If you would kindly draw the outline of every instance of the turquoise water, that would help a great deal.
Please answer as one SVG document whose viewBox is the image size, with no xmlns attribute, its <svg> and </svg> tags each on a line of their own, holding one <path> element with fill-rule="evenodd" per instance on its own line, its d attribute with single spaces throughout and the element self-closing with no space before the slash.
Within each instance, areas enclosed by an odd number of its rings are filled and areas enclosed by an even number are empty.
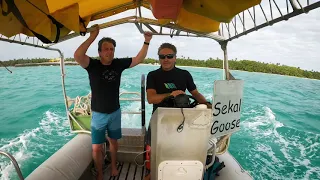
<svg viewBox="0 0 320 180">
<path fill-rule="evenodd" d="M 320 81 L 265 74 L 234 71 L 233 74 L 236 78 L 245 80 L 244 98 L 241 121 L 241 130 L 232 136 L 229 150 L 245 169 L 249 171 L 255 179 L 320 179 Z M 60 69 L 56 66 L 51 67 L 33 67 L 11 68 L 13 74 L 8 73 L 4 68 L 0 68 L 0 128 L 0 149 L 12 153 L 17 160 L 25 177 L 75 135 L 70 133 L 66 117 L 61 85 Z M 72 98 L 81 95 L 87 95 L 90 91 L 86 71 L 77 66 L 66 66 L 66 85 L 67 95 Z M 222 71 L 217 69 L 189 68 L 183 68 L 189 70 L 193 76 L 198 89 L 206 98 L 212 100 L 213 84 L 215 79 L 221 79 Z M 121 85 L 121 92 L 128 91 L 140 91 L 140 76 L 158 67 L 140 65 L 132 69 L 126 70 L 123 74 Z M 0 156 L 0 180 L 17 179 L 16 174 L 9 162 Z M 123 115 L 123 127 L 140 127 L 140 115 Z M 139 101 L 130 103 L 122 103 L 122 108 L 126 110 L 138 110 L 140 106 Z M 152 110 L 151 105 L 147 105 L 147 122 Z"/>
</svg>

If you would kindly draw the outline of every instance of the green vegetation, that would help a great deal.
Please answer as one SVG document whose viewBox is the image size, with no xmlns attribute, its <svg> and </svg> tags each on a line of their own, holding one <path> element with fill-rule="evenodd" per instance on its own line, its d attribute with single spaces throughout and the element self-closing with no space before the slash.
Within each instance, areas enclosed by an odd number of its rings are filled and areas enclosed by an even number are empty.
<svg viewBox="0 0 320 180">
<path fill-rule="evenodd" d="M 18 64 L 22 64 L 35 63 L 50 63 L 48 62 L 52 59 L 41 58 L 37 58 L 35 59 L 17 59 L 6 61 L 2 61 L 2 65 L 3 64 L 6 66 L 14 66 Z M 66 58 L 65 61 L 74 61 L 74 59 L 72 58 Z M 0 63 L 0 67 L 2 66 Z"/>
<path fill-rule="evenodd" d="M 320 79 L 320 72 L 303 70 L 299 68 L 284 65 L 280 65 L 280 63 L 275 64 L 258 62 L 257 61 L 243 60 L 229 60 L 229 68 L 232 70 L 239 70 L 253 72 L 259 72 L 276 74 L 292 76 L 309 78 L 314 79 Z M 187 58 L 181 57 L 183 58 L 177 58 L 177 66 L 195 66 L 199 67 L 220 68 L 220 70 L 223 66 L 221 59 L 215 59 L 211 58 L 207 60 L 194 60 Z M 37 63 L 42 63 L 51 61 L 50 59 L 40 58 L 35 59 L 18 59 L 7 61 L 2 61 L 5 66 L 15 66 L 16 64 Z M 158 60 L 148 58 L 143 62 L 146 64 L 150 64 L 159 63 Z M 66 58 L 65 61 L 74 62 L 74 58 Z"/>
<path fill-rule="evenodd" d="M 284 65 L 280 65 L 280 63 L 275 64 L 265 63 L 255 61 L 245 60 L 229 60 L 228 62 L 230 70 L 239 70 L 253 72 L 260 72 L 267 73 L 284 75 L 300 77 L 308 78 L 313 79 L 320 79 L 320 72 L 303 70 L 298 67 L 299 68 Z M 176 64 L 182 66 L 194 66 L 201 67 L 218 68 L 222 69 L 223 67 L 223 61 L 220 59 L 213 59 L 211 58 L 207 60 L 197 60 L 177 58 L 177 60 Z M 143 62 L 146 63 L 160 63 L 156 60 L 152 59 L 147 59 Z"/>
</svg>

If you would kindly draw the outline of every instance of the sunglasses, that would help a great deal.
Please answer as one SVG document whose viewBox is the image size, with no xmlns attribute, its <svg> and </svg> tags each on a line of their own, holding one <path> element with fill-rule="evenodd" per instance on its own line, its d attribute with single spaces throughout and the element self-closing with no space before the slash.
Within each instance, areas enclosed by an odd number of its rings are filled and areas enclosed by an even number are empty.
<svg viewBox="0 0 320 180">
<path fill-rule="evenodd" d="M 167 59 L 171 59 L 176 56 L 173 54 L 169 54 L 165 55 L 159 54 L 159 58 L 161 59 L 165 59 L 167 56 Z"/>
</svg>

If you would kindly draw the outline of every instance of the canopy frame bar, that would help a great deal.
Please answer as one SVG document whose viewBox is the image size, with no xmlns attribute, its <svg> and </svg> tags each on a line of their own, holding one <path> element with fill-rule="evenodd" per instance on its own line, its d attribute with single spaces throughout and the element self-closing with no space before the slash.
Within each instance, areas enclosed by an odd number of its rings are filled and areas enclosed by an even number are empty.
<svg viewBox="0 0 320 180">
<path fill-rule="evenodd" d="M 320 1 L 310 4 L 310 0 L 304 0 L 306 5 L 302 5 L 301 0 L 264 0 L 259 4 L 243 11 L 238 14 L 228 23 L 221 23 L 218 32 L 208 33 L 203 33 L 191 30 L 181 27 L 174 23 L 161 24 L 155 19 L 143 18 L 142 16 L 141 7 L 147 7 L 148 2 L 141 0 L 134 1 L 110 8 L 92 15 L 91 20 L 97 19 L 105 13 L 109 13 L 113 11 L 113 15 L 118 10 L 125 8 L 128 9 L 134 5 L 136 10 L 136 15 L 118 19 L 113 21 L 106 22 L 99 25 L 101 29 L 118 25 L 129 23 L 135 24 L 139 31 L 143 34 L 143 26 L 148 29 L 156 35 L 170 35 L 171 37 L 176 36 L 204 37 L 212 39 L 219 43 L 224 42 L 228 42 L 268 26 L 271 26 L 284 20 L 286 21 L 291 18 L 318 8 L 320 7 Z M 71 39 L 80 35 L 72 31 L 70 34 L 60 39 L 58 43 Z M 37 45 L 42 44 L 42 46 L 49 47 L 56 44 L 44 44 L 36 38 L 32 37 L 34 42 L 32 43 Z M 162 28 L 167 28 L 176 31 L 176 33 L 164 33 Z M 262 23 L 258 24 L 259 16 L 256 14 L 259 12 L 263 14 L 259 20 L 263 19 Z M 286 6 L 281 8 L 280 9 L 279 2 L 283 2 Z M 87 29 L 87 32 L 91 32 L 93 29 L 92 27 Z M 160 27 L 160 30 L 157 30 L 153 27 Z M 275 17 L 277 12 L 280 17 Z M 234 27 L 230 29 L 230 23 Z M 22 43 L 22 40 L 19 33 L 19 38 Z M 16 41 L 16 35 L 12 41 Z M 270 17 L 266 13 L 266 12 L 270 13 Z M 23 41 L 26 42 L 28 37 Z M 263 2 L 265 6 L 261 6 Z"/>
<path fill-rule="evenodd" d="M 292 18 L 301 14 L 307 13 L 312 10 L 316 9 L 320 7 L 320 1 L 310 4 L 309 0 L 305 0 L 307 5 L 304 8 L 299 0 L 285 0 L 286 7 L 282 11 L 278 4 L 275 0 L 265 0 L 262 2 L 266 3 L 264 7 L 260 4 L 245 10 L 238 14 L 232 19 L 230 23 L 221 23 L 220 25 L 219 34 L 228 34 L 225 41 L 231 41 L 238 38 L 268 26 L 271 26 L 282 21 L 286 21 Z M 264 19 L 262 23 L 258 24 L 257 20 L 259 19 L 257 17 L 258 9 L 260 9 L 263 15 L 260 19 Z M 234 29 L 232 33 L 229 27 L 231 22 Z M 279 17 L 275 17 L 275 13 L 279 13 Z M 239 19 L 241 23 L 236 24 L 237 19 Z M 270 13 L 270 17 L 268 16 L 266 12 Z M 292 8 L 292 12 L 290 12 L 289 8 Z M 250 28 L 248 24 L 253 24 Z M 246 16 L 248 20 L 244 21 Z M 223 32 L 227 30 L 227 33 Z M 227 28 L 222 27 L 226 26 Z M 247 14 L 244 13 L 247 12 Z M 287 12 L 282 12 L 285 11 Z"/>
<path fill-rule="evenodd" d="M 201 37 L 209 38 L 219 42 L 227 40 L 221 36 L 217 34 L 209 33 L 208 34 L 195 31 L 194 31 L 180 27 L 172 23 L 169 23 L 164 25 L 160 24 L 157 20 L 146 18 L 134 16 L 127 16 L 129 17 L 120 18 L 116 20 L 110 21 L 99 25 L 100 29 L 103 29 L 123 24 L 130 23 L 135 24 L 140 33 L 143 33 L 143 30 L 142 25 L 143 25 L 148 29 L 155 35 L 161 35 L 180 36 Z M 57 44 L 75 37 L 80 36 L 80 34 L 74 33 L 74 32 L 60 39 Z M 164 33 L 162 29 L 162 28 L 166 28 L 174 30 L 178 31 L 174 34 L 170 33 Z M 87 29 L 87 32 L 91 32 L 95 29 L 91 27 Z M 153 27 L 151 26 L 155 26 L 161 28 L 158 31 Z M 185 31 L 188 35 L 182 34 L 180 33 Z M 56 44 L 54 44 L 49 44 L 46 46 L 52 46 Z M 188 34 L 191 33 L 193 34 Z"/>
</svg>

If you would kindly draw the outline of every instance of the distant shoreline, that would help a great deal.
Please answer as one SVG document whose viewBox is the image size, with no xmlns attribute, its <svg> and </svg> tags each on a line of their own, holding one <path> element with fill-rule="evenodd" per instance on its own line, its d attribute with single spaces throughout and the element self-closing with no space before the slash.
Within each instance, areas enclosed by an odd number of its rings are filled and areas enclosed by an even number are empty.
<svg viewBox="0 0 320 180">
<path fill-rule="evenodd" d="M 20 64 L 16 64 L 15 67 L 23 67 L 38 66 L 60 66 L 60 62 L 45 62 L 43 63 L 28 63 Z M 65 65 L 78 65 L 78 63 L 76 62 L 65 62 Z"/>
<path fill-rule="evenodd" d="M 320 80 L 320 72 L 311 71 L 303 70 L 299 68 L 291 67 L 278 64 L 274 64 L 262 63 L 253 61 L 245 60 L 238 61 L 230 60 L 229 65 L 231 72 L 237 71 L 242 72 L 250 72 L 266 74 L 271 74 L 291 77 L 295 77 L 307 79 L 315 79 Z M 206 61 L 200 60 L 181 59 L 177 59 L 177 67 L 203 68 L 221 70 L 222 72 L 222 60 L 216 59 L 218 60 L 210 59 Z M 60 61 L 49 62 L 48 63 L 49 59 L 33 59 L 31 60 L 13 60 L 9 62 L 5 62 L 5 65 L 9 67 L 22 67 L 43 66 L 60 66 Z M 161 67 L 158 61 L 151 59 L 147 59 L 139 65 L 145 65 Z M 71 58 L 67 58 L 64 62 L 66 66 L 71 65 L 80 65 Z"/>
</svg>

